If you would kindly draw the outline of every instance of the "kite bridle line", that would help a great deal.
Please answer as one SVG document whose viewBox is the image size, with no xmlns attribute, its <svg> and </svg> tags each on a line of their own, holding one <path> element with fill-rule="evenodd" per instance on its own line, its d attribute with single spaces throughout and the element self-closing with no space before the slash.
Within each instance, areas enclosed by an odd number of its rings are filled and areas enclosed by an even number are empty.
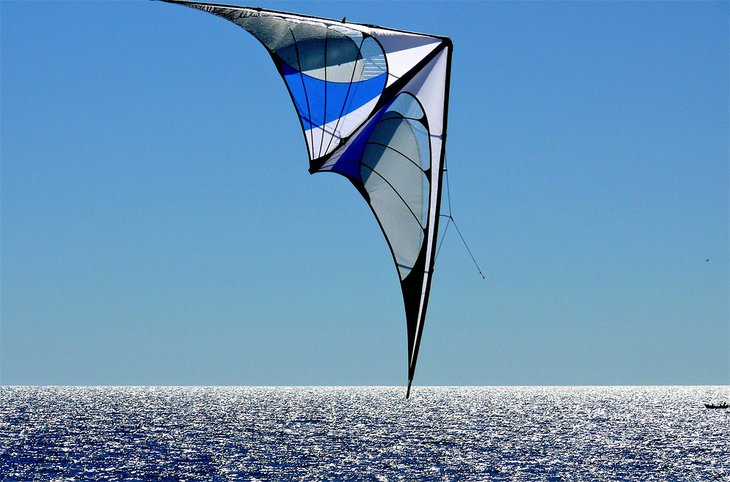
<svg viewBox="0 0 730 482">
<path fill-rule="evenodd" d="M 437 247 L 436 256 L 437 258 L 443 244 L 449 227 L 452 223 L 453 224 L 460 238 L 480 276 L 485 280 L 485 276 L 479 266 L 452 214 L 452 206 L 450 194 L 449 180 L 447 164 L 447 159 L 444 157 L 444 166 L 443 171 L 445 180 L 445 184 L 448 208 L 448 214 L 439 214 L 441 217 L 449 219 L 444 227 L 441 235 L 441 239 Z"/>
</svg>

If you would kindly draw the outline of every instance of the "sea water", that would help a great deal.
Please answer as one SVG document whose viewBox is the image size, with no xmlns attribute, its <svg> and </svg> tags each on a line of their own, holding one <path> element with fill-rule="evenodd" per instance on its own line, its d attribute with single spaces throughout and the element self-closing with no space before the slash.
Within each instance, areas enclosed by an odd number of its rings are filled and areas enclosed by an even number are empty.
<svg viewBox="0 0 730 482">
<path fill-rule="evenodd" d="M 2 387 L 0 402 L 0 480 L 316 480 L 562 480 L 711 481 L 730 480 L 730 410 L 706 410 L 704 402 L 728 400 L 728 387 L 415 387 L 408 401 L 402 387 Z"/>
</svg>

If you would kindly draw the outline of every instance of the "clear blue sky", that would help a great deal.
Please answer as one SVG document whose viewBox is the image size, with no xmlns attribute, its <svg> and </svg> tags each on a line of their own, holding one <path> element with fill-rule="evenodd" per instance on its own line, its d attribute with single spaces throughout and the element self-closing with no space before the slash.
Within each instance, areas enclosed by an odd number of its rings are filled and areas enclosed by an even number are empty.
<svg viewBox="0 0 730 482">
<path fill-rule="evenodd" d="M 265 50 L 248 33 L 216 17 L 179 6 L 153 2 L 2 2 L 2 306 L 0 383 L 7 384 L 68 384 L 215 385 L 404 384 L 407 378 L 405 321 L 396 273 L 385 242 L 365 203 L 345 179 L 331 175 L 309 175 L 305 144 L 290 99 Z M 730 384 L 729 219 L 729 2 L 517 2 L 261 2 L 260 6 L 451 36 L 455 45 L 447 157 L 454 215 L 488 278 L 482 281 L 452 229 L 439 256 L 415 385 L 632 384 Z"/>
</svg>

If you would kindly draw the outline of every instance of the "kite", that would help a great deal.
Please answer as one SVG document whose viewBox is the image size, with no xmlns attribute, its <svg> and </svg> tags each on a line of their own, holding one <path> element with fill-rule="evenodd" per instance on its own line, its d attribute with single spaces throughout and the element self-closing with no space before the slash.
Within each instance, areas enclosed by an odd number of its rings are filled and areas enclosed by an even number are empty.
<svg viewBox="0 0 730 482">
<path fill-rule="evenodd" d="M 450 38 L 349 22 L 255 8 L 171 0 L 165 0 L 211 13 L 230 21 L 249 32 L 267 49 L 287 88 L 296 109 L 308 150 L 310 173 L 333 172 L 346 177 L 363 197 L 372 211 L 388 243 L 400 282 L 406 315 L 408 350 L 408 399 L 415 371 L 433 276 L 442 193 L 452 46 Z"/>
</svg>

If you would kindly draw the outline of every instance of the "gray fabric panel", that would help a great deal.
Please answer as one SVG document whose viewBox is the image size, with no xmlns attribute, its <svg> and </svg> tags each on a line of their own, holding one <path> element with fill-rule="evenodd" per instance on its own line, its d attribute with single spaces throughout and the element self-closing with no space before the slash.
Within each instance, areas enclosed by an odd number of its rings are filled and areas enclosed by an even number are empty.
<svg viewBox="0 0 730 482">
<path fill-rule="evenodd" d="M 371 205 L 383 229 L 395 257 L 401 279 L 407 276 L 419 255 L 423 242 L 428 207 L 429 183 L 422 167 L 423 163 L 428 163 L 429 153 L 423 146 L 427 144 L 427 131 L 421 122 L 406 118 L 400 112 L 391 110 L 381 118 L 371 135 L 363 153 L 361 173 L 365 188 L 369 195 Z M 424 115 L 419 106 L 410 96 L 406 95 L 406 101 L 394 103 L 390 108 L 396 107 L 419 119 Z"/>
</svg>

